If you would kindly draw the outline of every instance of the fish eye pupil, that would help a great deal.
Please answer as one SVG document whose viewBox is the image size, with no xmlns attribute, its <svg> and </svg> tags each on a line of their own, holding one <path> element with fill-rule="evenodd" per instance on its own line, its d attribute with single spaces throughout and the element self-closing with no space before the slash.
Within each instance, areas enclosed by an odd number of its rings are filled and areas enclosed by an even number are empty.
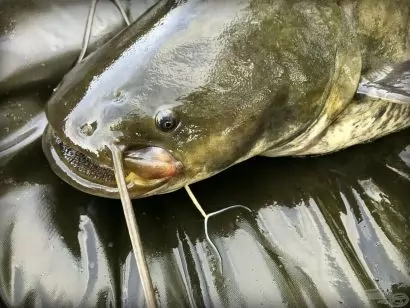
<svg viewBox="0 0 410 308">
<path fill-rule="evenodd" d="M 171 110 L 162 110 L 164 111 L 159 111 L 156 116 L 156 123 L 159 129 L 166 132 L 171 130 L 175 128 L 177 125 L 177 120 L 175 116 Z"/>
</svg>

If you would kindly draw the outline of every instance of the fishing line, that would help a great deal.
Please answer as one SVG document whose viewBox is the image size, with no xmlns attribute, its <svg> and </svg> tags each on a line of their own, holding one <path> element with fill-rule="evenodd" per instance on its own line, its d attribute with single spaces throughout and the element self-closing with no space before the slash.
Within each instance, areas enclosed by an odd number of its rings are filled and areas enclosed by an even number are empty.
<svg viewBox="0 0 410 308">
<path fill-rule="evenodd" d="M 114 145 L 111 149 L 113 159 L 115 176 L 120 196 L 124 214 L 132 246 L 138 269 L 138 271 L 141 281 L 147 305 L 150 308 L 156 308 L 156 302 L 154 290 L 146 261 L 142 249 L 142 244 L 137 223 L 128 191 L 123 170 L 122 155 L 122 151 Z"/>
<path fill-rule="evenodd" d="M 250 212 L 253 212 L 248 207 L 241 205 L 236 205 L 230 206 L 220 210 L 213 212 L 207 214 L 202 207 L 196 198 L 189 186 L 190 185 L 185 185 L 185 189 L 195 206 L 204 218 L 204 226 L 205 236 L 207 241 L 216 255 L 217 255 L 220 267 L 220 271 L 222 275 L 223 271 L 223 267 L 222 258 L 216 246 L 211 239 L 208 232 L 208 224 L 209 218 L 233 209 L 240 208 L 244 209 Z"/>
</svg>

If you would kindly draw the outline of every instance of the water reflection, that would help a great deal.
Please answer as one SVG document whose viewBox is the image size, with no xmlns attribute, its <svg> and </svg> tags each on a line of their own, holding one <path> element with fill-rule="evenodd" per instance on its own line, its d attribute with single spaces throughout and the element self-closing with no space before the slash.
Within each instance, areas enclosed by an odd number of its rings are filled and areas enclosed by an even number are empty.
<svg viewBox="0 0 410 308">
<path fill-rule="evenodd" d="M 281 306 L 331 306 L 335 304 L 354 307 L 375 304 L 392 293 L 410 294 L 409 237 L 410 135 L 408 130 L 370 144 L 360 146 L 329 156 L 299 159 L 283 158 L 278 159 L 256 158 L 191 187 L 207 211 L 214 211 L 233 204 L 244 204 L 254 212 L 231 211 L 210 220 L 210 233 L 221 253 L 224 264 L 224 275 L 219 273 L 216 259 L 204 238 L 202 218 L 183 191 L 134 201 L 135 209 L 160 306 L 252 306 L 258 304 Z M 1 295 L 9 303 L 53 304 L 72 305 L 98 303 L 115 305 L 121 302 L 126 307 L 142 306 L 142 294 L 119 201 L 92 197 L 75 190 L 59 180 L 49 169 L 37 141 L 12 157 L 2 170 L 0 190 L 0 240 L 4 248 L 0 252 L 1 271 L 0 277 Z"/>
</svg>

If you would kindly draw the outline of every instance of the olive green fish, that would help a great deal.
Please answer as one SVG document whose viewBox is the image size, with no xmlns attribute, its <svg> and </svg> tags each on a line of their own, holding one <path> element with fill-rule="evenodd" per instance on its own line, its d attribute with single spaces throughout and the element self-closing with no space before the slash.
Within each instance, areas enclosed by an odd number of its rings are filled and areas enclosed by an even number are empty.
<svg viewBox="0 0 410 308">
<path fill-rule="evenodd" d="M 330 153 L 357 144 L 370 141 L 410 126 L 410 2 L 406 0 L 364 0 L 360 1 L 304 0 L 188 0 L 184 1 L 161 1 L 123 31 L 93 53 L 66 75 L 47 104 L 46 112 L 49 123 L 43 137 L 44 151 L 55 173 L 68 183 L 87 193 L 112 198 L 119 198 L 113 167 L 111 148 L 115 146 L 123 151 L 124 169 L 129 192 L 133 199 L 171 192 L 184 186 L 210 177 L 236 164 L 255 156 L 299 156 Z"/>
</svg>

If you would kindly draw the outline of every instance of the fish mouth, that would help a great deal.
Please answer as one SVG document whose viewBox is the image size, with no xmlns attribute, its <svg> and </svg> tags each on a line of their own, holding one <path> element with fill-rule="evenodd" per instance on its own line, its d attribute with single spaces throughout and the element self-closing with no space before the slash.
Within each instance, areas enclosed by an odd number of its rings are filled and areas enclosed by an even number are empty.
<svg viewBox="0 0 410 308">
<path fill-rule="evenodd" d="M 91 155 L 87 155 L 58 136 L 55 133 L 51 126 L 47 125 L 42 141 L 43 151 L 54 173 L 58 175 L 62 180 L 79 190 L 92 195 L 109 198 L 120 199 L 112 159 L 101 161 Z M 159 147 L 150 146 L 137 149 L 128 149 L 123 152 L 123 164 L 125 179 L 130 197 L 134 199 L 150 196 L 167 186 L 174 179 L 182 173 L 183 167 L 182 163 L 177 160 L 167 151 Z"/>
</svg>

